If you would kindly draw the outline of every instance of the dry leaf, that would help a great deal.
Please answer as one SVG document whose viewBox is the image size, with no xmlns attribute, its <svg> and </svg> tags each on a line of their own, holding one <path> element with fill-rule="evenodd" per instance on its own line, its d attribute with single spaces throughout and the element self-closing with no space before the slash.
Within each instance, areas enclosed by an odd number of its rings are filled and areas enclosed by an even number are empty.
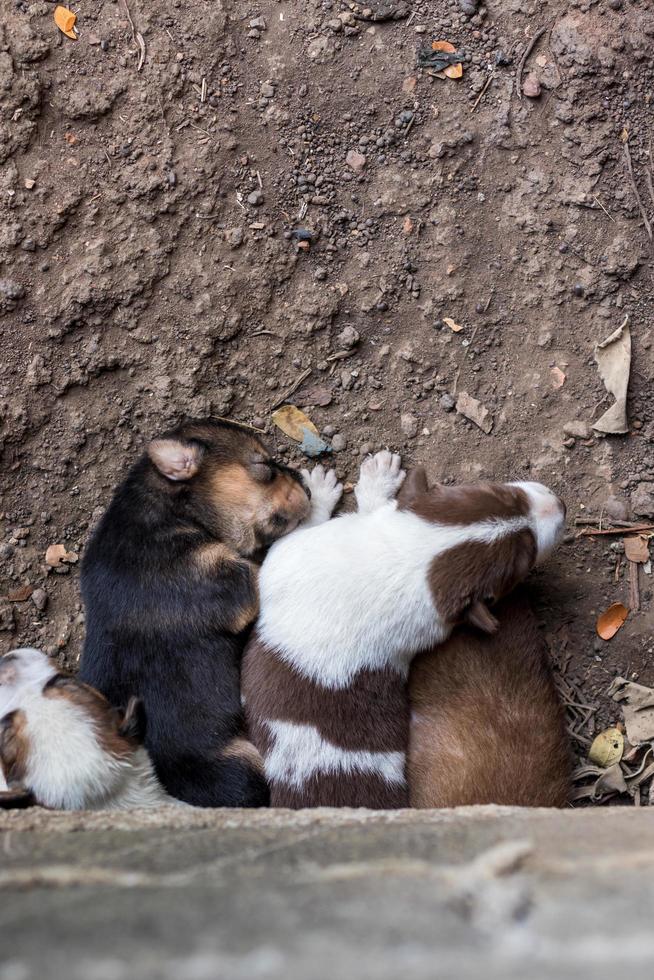
<svg viewBox="0 0 654 980">
<path fill-rule="evenodd" d="M 34 587 L 30 585 L 26 585 L 18 588 L 7 595 L 7 599 L 12 602 L 23 602 L 28 600 L 34 591 Z"/>
<path fill-rule="evenodd" d="M 595 348 L 595 358 L 601 378 L 608 392 L 615 397 L 615 402 L 592 426 L 594 430 L 610 434 L 623 434 L 629 432 L 626 411 L 626 401 L 631 359 L 631 338 L 627 315 L 618 329 Z"/>
<path fill-rule="evenodd" d="M 555 366 L 556 367 L 551 368 L 550 374 L 551 374 L 553 389 L 560 389 L 564 384 L 566 379 L 566 375 L 562 370 Z"/>
<path fill-rule="evenodd" d="M 443 322 L 454 332 L 458 332 L 462 330 L 462 325 L 456 323 L 452 318 L 448 317 L 443 317 Z"/>
<path fill-rule="evenodd" d="M 639 745 L 654 738 L 654 689 L 629 681 L 621 677 L 616 677 L 610 687 L 608 692 L 614 701 L 621 703 L 622 710 L 629 742 L 633 745 Z"/>
<path fill-rule="evenodd" d="M 328 444 L 321 439 L 315 426 L 303 412 L 295 406 L 289 404 L 283 406 L 272 414 L 272 422 L 292 439 L 300 443 L 300 448 L 307 456 L 314 457 L 330 450 Z"/>
<path fill-rule="evenodd" d="M 455 79 L 461 77 L 463 73 L 463 67 L 461 63 L 457 63 L 453 65 L 449 65 L 437 74 L 442 77 L 446 77 Z M 433 41 L 431 47 L 433 51 L 442 51 L 452 53 L 457 50 L 450 42 L 444 41 Z"/>
<path fill-rule="evenodd" d="M 614 603 L 598 617 L 596 628 L 598 635 L 605 640 L 610 640 L 618 631 L 624 623 L 628 615 L 628 609 L 621 603 Z"/>
<path fill-rule="evenodd" d="M 624 737 L 622 733 L 619 729 L 612 727 L 600 733 L 594 740 L 588 753 L 589 760 L 603 768 L 607 768 L 621 761 L 624 751 Z"/>
<path fill-rule="evenodd" d="M 77 35 L 74 29 L 77 17 L 74 13 L 64 6 L 59 5 L 55 8 L 54 15 L 54 21 L 59 30 L 71 39 L 77 40 Z"/>
<path fill-rule="evenodd" d="M 402 91 L 406 94 L 412 94 L 416 88 L 417 82 L 417 76 L 410 76 L 405 78 L 402 84 Z"/>
<path fill-rule="evenodd" d="M 48 547 L 45 556 L 45 563 L 52 567 L 58 567 L 62 562 L 69 563 L 75 563 L 78 559 L 78 555 L 73 552 L 67 552 L 64 546 L 60 544 L 55 544 Z"/>
<path fill-rule="evenodd" d="M 625 555 L 628 560 L 638 563 L 646 563 L 649 559 L 649 554 L 648 539 L 640 535 L 622 538 L 625 550 Z"/>
<path fill-rule="evenodd" d="M 470 396 L 467 392 L 462 391 L 458 394 L 456 405 L 456 410 L 481 428 L 486 434 L 490 434 L 493 426 L 493 420 L 488 409 L 479 401 Z"/>
</svg>

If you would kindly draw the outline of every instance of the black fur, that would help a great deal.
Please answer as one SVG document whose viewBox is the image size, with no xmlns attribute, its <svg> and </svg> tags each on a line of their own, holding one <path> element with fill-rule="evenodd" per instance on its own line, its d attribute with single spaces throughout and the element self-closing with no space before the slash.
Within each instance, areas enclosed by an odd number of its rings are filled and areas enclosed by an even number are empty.
<svg viewBox="0 0 654 980">
<path fill-rule="evenodd" d="M 219 505 L 207 491 L 207 477 L 217 465 L 235 461 L 247 465 L 248 453 L 265 449 L 251 434 L 220 423 L 190 423 L 167 436 L 200 442 L 204 447 L 200 472 L 192 479 L 176 482 L 164 479 L 146 454 L 132 467 L 91 539 L 83 559 L 81 583 L 86 610 L 86 636 L 79 678 L 102 692 L 113 705 L 127 705 L 133 695 L 142 701 L 145 726 L 144 741 L 166 791 L 186 802 L 202 806 L 264 806 L 270 797 L 262 774 L 238 758 L 220 758 L 220 753 L 233 738 L 244 734 L 240 698 L 240 660 L 248 629 L 233 632 L 238 612 L 257 604 L 256 566 L 238 555 L 215 572 L 203 569 L 197 560 L 198 550 L 225 540 Z"/>
</svg>

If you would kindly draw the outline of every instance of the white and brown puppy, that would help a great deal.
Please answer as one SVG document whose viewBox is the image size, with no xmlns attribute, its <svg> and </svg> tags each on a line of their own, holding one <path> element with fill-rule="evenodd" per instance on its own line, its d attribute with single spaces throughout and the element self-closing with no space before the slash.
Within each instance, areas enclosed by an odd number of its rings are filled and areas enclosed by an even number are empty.
<svg viewBox="0 0 654 980">
<path fill-rule="evenodd" d="M 11 807 L 32 803 L 55 809 L 74 810 L 125 809 L 135 807 L 151 807 L 166 803 L 181 804 L 166 793 L 157 778 L 149 754 L 140 743 L 138 702 L 133 698 L 124 712 L 114 708 L 94 689 L 62 673 L 38 650 L 26 648 L 12 651 L 0 659 L 0 806 Z"/>
<path fill-rule="evenodd" d="M 242 687 L 250 736 L 263 756 L 273 807 L 337 806 L 398 807 L 409 804 L 405 768 L 409 728 L 409 711 L 406 682 L 413 655 L 444 641 L 457 623 L 467 620 L 491 632 L 497 623 L 485 604 L 507 594 L 555 545 L 563 526 L 564 506 L 551 491 L 537 483 L 428 488 L 423 470 L 411 474 L 397 502 L 394 498 L 404 479 L 399 457 L 383 451 L 363 463 L 355 493 L 359 511 L 325 523 L 341 495 L 334 476 L 316 468 L 310 478 L 313 524 L 276 543 L 266 557 L 260 573 L 261 614 L 243 660 Z"/>
</svg>

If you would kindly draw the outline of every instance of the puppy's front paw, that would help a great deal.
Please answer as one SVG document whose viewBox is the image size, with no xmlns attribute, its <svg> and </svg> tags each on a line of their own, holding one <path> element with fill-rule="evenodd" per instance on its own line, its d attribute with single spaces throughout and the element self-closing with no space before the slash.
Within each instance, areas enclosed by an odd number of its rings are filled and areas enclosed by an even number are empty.
<svg viewBox="0 0 654 980">
<path fill-rule="evenodd" d="M 394 499 L 401 486 L 406 474 L 401 468 L 401 456 L 385 450 L 369 457 L 361 464 L 360 475 L 355 491 L 359 512 L 369 512 L 381 506 L 390 500 Z"/>
<path fill-rule="evenodd" d="M 313 524 L 328 520 L 341 498 L 343 491 L 343 485 L 338 482 L 334 469 L 325 471 L 323 466 L 319 464 L 311 471 L 303 470 L 302 475 L 311 495 L 311 515 L 308 522 Z"/>
</svg>

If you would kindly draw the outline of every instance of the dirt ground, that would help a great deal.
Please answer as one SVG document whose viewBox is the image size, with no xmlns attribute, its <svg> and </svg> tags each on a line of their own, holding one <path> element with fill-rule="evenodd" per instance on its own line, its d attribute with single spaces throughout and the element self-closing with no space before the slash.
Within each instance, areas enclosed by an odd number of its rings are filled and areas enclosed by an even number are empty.
<svg viewBox="0 0 654 980">
<path fill-rule="evenodd" d="M 69 40 L 53 24 L 53 3 L 3 0 L 0 28 L 0 512 L 0 650 L 33 643 L 75 665 L 84 625 L 75 563 L 48 568 L 44 551 L 56 542 L 78 555 L 112 488 L 149 438 L 185 415 L 223 414 L 265 427 L 280 452 L 299 464 L 300 452 L 270 421 L 271 411 L 303 377 L 289 400 L 304 408 L 334 447 L 333 461 L 344 480 L 355 480 L 361 453 L 389 445 L 411 462 L 424 462 L 434 480 L 539 479 L 566 499 L 571 532 L 555 558 L 534 579 L 553 653 L 586 704 L 600 708 L 581 729 L 583 738 L 619 716 L 605 692 L 616 673 L 654 685 L 652 579 L 640 569 L 641 607 L 609 643 L 595 636 L 598 612 L 630 596 L 620 538 L 577 539 L 577 517 L 654 518 L 652 262 L 647 222 L 654 220 L 649 151 L 654 91 L 654 11 L 646 0 L 491 0 L 474 14 L 475 0 L 370 0 L 369 9 L 348 0 L 127 0 L 83 0 L 74 5 L 80 40 Z M 628 435 L 597 437 L 590 426 L 609 405 L 594 359 L 594 347 L 617 327 L 629 313 L 633 342 Z M 461 80 L 433 77 L 417 67 L 417 51 L 438 39 L 452 41 L 464 59 Z M 453 407 L 463 391 L 486 406 L 493 429 L 485 432 Z M 522 80 L 537 97 L 519 97 L 515 76 L 532 37 L 546 29 L 527 57 Z M 625 144 L 629 149 L 645 222 L 626 169 Z"/>
</svg>

